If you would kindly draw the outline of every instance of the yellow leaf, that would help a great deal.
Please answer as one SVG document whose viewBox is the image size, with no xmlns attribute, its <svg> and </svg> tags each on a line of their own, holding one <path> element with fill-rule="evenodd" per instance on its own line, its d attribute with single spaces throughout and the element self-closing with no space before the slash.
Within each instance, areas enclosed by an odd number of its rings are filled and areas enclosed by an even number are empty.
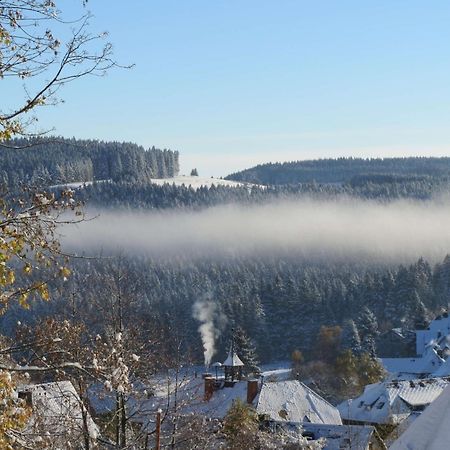
<svg viewBox="0 0 450 450">
<path fill-rule="evenodd" d="M 28 292 L 25 292 L 21 294 L 19 298 L 19 305 L 25 309 L 29 309 L 29 305 L 27 301 L 29 296 Z"/>
</svg>

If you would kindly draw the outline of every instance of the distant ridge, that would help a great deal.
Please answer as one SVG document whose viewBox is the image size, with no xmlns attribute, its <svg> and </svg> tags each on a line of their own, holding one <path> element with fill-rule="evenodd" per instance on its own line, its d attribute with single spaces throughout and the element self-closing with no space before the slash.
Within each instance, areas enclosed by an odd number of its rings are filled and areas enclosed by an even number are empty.
<svg viewBox="0 0 450 450">
<path fill-rule="evenodd" d="M 348 158 L 326 159 L 270 163 L 260 165 L 228 175 L 225 179 L 241 182 L 269 185 L 309 183 L 313 182 L 322 183 L 349 183 L 361 179 L 375 181 L 380 180 L 389 181 L 385 178 L 402 179 L 411 177 L 450 177 L 450 157 L 405 157 L 403 158 Z"/>
</svg>

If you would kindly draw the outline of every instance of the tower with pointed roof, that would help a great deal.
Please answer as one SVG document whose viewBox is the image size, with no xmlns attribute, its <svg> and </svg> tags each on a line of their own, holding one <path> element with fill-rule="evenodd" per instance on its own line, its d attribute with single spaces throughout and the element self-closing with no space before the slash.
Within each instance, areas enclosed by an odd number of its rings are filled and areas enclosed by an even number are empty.
<svg viewBox="0 0 450 450">
<path fill-rule="evenodd" d="M 228 356 L 222 365 L 224 369 L 225 385 L 233 386 L 234 382 L 242 379 L 242 369 L 244 366 L 244 364 L 235 351 L 234 334 L 234 328 L 233 330 L 231 340 L 230 348 Z"/>
</svg>

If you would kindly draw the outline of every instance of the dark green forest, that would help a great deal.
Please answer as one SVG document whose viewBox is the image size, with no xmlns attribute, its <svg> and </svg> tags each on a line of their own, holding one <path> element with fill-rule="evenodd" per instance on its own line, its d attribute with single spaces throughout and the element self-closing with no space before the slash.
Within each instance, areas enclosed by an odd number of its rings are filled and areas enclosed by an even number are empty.
<svg viewBox="0 0 450 450">
<path fill-rule="evenodd" d="M 447 307 L 450 291 L 450 256 L 434 267 L 422 259 L 408 266 L 388 267 L 333 261 L 326 263 L 312 263 L 293 256 L 272 258 L 240 258 L 192 260 L 181 258 L 176 261 L 164 262 L 145 257 L 126 255 L 118 261 L 105 260 L 75 261 L 72 267 L 74 274 L 66 283 L 54 286 L 54 302 L 40 302 L 27 312 L 17 306 L 1 318 L 3 330 L 13 333 L 16 321 L 35 321 L 39 316 L 56 315 L 62 319 L 81 318 L 94 330 L 100 330 L 105 326 L 104 317 L 112 299 L 120 293 L 127 323 L 144 322 L 150 330 L 159 330 L 161 345 L 169 356 L 177 348 L 197 362 L 202 360 L 202 347 L 197 329 L 199 324 L 192 316 L 192 306 L 199 299 L 215 302 L 219 307 L 216 325 L 220 335 L 218 339 L 219 356 L 225 354 L 231 329 L 240 326 L 253 341 L 260 357 L 265 362 L 289 358 L 293 351 L 299 349 L 306 355 L 313 354 L 316 338 L 321 326 L 340 325 L 344 330 L 344 347 L 353 347 L 355 341 L 360 342 L 360 350 L 383 356 L 393 354 L 394 350 L 385 344 L 386 334 L 394 327 L 409 330 L 423 327 L 440 310 Z M 122 281 L 119 287 L 114 282 L 119 275 Z"/>
<path fill-rule="evenodd" d="M 438 197 L 446 197 L 450 192 L 450 179 L 437 177 L 428 176 L 404 180 L 395 176 L 388 181 L 376 181 L 360 177 L 358 182 L 335 185 L 315 183 L 305 183 L 293 185 L 277 185 L 264 187 L 254 186 L 244 186 L 236 187 L 220 186 L 202 187 L 197 189 L 187 186 L 177 186 L 168 183 L 162 186 L 148 183 L 132 183 L 128 182 L 114 183 L 95 183 L 76 192 L 76 197 L 90 205 L 101 207 L 105 205 L 109 207 L 132 209 L 155 209 L 178 208 L 200 209 L 223 204 L 237 203 L 246 204 L 306 197 L 321 198 L 336 198 L 344 196 L 383 201 L 402 199 L 428 200 Z"/>
<path fill-rule="evenodd" d="M 317 160 L 263 164 L 228 175 L 225 179 L 268 185 L 294 184 L 311 182 L 324 183 L 359 183 L 362 176 L 364 180 L 371 180 L 376 183 L 385 182 L 389 183 L 393 180 L 403 179 L 407 182 L 413 180 L 416 176 L 446 177 L 450 176 L 450 157 L 406 157 L 404 158 L 372 158 L 368 159 L 354 158 L 321 159 Z"/>
<path fill-rule="evenodd" d="M 135 182 L 148 182 L 153 178 L 159 178 L 172 177 L 178 174 L 179 169 L 178 152 L 153 148 L 147 150 L 142 147 L 132 143 L 106 142 L 94 140 L 85 140 L 54 138 L 35 138 L 33 139 L 17 139 L 9 142 L 9 146 L 18 148 L 2 148 L 0 152 L 0 184 L 10 187 L 16 187 L 22 184 L 34 185 L 39 187 L 74 182 L 85 182 L 97 180 L 105 180 Z"/>
</svg>

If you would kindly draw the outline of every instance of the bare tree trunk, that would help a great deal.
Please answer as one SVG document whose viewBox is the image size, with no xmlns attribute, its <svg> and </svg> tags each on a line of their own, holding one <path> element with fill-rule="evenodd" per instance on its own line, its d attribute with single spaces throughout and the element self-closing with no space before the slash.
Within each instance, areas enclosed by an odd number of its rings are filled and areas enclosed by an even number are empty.
<svg viewBox="0 0 450 450">
<path fill-rule="evenodd" d="M 158 410 L 157 414 L 156 429 L 156 441 L 155 450 L 160 450 L 161 429 L 161 410 Z"/>
<path fill-rule="evenodd" d="M 171 448 L 172 450 L 175 449 L 176 440 L 176 436 L 178 421 L 177 411 L 178 407 L 178 391 L 179 369 L 179 361 L 177 361 L 177 365 L 175 379 L 174 405 L 173 429 L 172 431 Z"/>
<path fill-rule="evenodd" d="M 81 404 L 80 406 L 82 413 L 83 428 L 83 432 L 84 446 L 85 450 L 90 450 L 90 436 L 88 420 L 88 411 L 83 402 L 85 393 L 84 388 L 81 381 L 79 381 L 78 385 Z"/>
<path fill-rule="evenodd" d="M 121 405 L 120 415 L 121 419 L 121 440 L 122 445 L 121 449 L 126 447 L 126 412 L 124 395 L 120 393 Z"/>
<path fill-rule="evenodd" d="M 116 414 L 115 421 L 115 439 L 117 447 L 120 448 L 120 401 L 119 394 L 116 394 L 116 401 L 115 416 Z"/>
</svg>

